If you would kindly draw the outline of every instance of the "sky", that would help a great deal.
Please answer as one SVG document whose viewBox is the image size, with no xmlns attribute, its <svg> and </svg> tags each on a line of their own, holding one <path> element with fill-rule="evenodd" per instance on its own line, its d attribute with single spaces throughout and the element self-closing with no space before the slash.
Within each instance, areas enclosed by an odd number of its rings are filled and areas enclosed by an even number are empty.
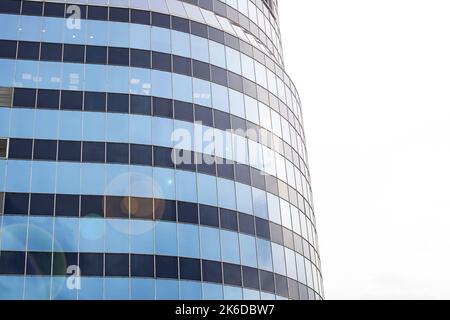
<svg viewBox="0 0 450 320">
<path fill-rule="evenodd" d="M 286 68 L 301 95 L 313 190 L 326 299 L 450 299 L 450 18 L 450 1 L 443 0 L 279 0 L 279 10 Z"/>
</svg>

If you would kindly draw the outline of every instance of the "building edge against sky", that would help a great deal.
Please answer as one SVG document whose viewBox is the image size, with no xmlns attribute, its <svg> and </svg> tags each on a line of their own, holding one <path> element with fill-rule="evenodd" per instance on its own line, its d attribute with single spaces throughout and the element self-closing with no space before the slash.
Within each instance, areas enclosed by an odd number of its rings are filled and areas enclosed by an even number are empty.
<svg viewBox="0 0 450 320">
<path fill-rule="evenodd" d="M 294 85 L 284 69 L 276 0 L 111 0 L 35 1 L 1 0 L 0 6 L 0 178 L 0 299 L 288 299 L 317 300 L 324 296 L 300 99 Z"/>
</svg>

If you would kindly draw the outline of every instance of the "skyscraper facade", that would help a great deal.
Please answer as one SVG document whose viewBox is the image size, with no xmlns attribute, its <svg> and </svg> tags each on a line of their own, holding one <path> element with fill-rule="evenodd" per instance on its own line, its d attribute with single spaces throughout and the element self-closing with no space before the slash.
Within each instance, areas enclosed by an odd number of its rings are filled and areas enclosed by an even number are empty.
<svg viewBox="0 0 450 320">
<path fill-rule="evenodd" d="M 284 70 L 276 0 L 62 0 L 38 1 L 0 0 L 0 299 L 323 299 L 323 289 L 300 100 L 294 85 Z"/>
</svg>

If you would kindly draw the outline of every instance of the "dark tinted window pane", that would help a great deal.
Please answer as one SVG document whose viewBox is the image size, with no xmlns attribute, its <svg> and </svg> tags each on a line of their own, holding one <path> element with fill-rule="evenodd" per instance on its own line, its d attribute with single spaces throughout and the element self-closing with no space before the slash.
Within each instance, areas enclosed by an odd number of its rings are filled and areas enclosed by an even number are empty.
<svg viewBox="0 0 450 320">
<path fill-rule="evenodd" d="M 107 49 L 106 47 L 92 46 L 87 46 L 86 49 L 86 63 L 101 64 L 106 64 L 107 60 Z"/>
<path fill-rule="evenodd" d="M 63 58 L 64 62 L 76 62 L 83 63 L 84 61 L 85 47 L 81 45 L 71 45 L 65 44 L 64 47 L 64 54 Z"/>
<path fill-rule="evenodd" d="M 117 65 L 128 66 L 129 64 L 129 49 L 125 48 L 117 48 L 109 47 L 108 52 L 108 64 L 113 65 Z"/>
<path fill-rule="evenodd" d="M 150 12 L 139 10 L 131 9 L 131 22 L 134 23 L 149 25 L 150 23 Z"/>
<path fill-rule="evenodd" d="M 258 170 L 253 168 L 251 168 L 251 170 L 252 186 L 253 186 L 260 189 L 265 190 L 265 174 Z"/>
<path fill-rule="evenodd" d="M 21 5 L 21 1 L 17 0 L 3 0 L 1 1 L 0 2 L 0 13 L 12 13 L 19 14 L 20 12 Z"/>
<path fill-rule="evenodd" d="M 197 165 L 197 169 L 199 173 L 203 173 L 212 175 L 216 176 L 215 157 L 210 155 L 197 153 L 196 156 L 197 160 L 196 161 Z"/>
<path fill-rule="evenodd" d="M 52 261 L 53 266 L 52 275 L 57 276 L 66 276 L 67 274 L 67 268 L 70 266 L 79 265 L 78 260 L 78 254 L 76 253 L 66 253 L 54 252 L 53 257 L 53 263 Z"/>
<path fill-rule="evenodd" d="M 81 216 L 102 217 L 104 217 L 104 197 L 102 196 L 81 196 Z"/>
<path fill-rule="evenodd" d="M 152 148 L 151 146 L 141 145 L 136 145 L 132 144 L 133 145 L 130 145 L 130 164 L 147 165 L 152 165 Z"/>
<path fill-rule="evenodd" d="M 243 84 L 241 76 L 238 75 L 232 72 L 228 72 L 228 86 L 233 89 L 240 92 L 243 92 Z"/>
<path fill-rule="evenodd" d="M 125 22 L 129 22 L 129 9 L 124 8 L 120 8 L 110 7 L 109 10 L 109 19 L 110 21 Z"/>
<path fill-rule="evenodd" d="M 184 150 L 174 149 L 174 151 L 173 158 L 176 164 L 177 169 L 195 172 L 196 170 L 195 157 L 193 152 L 188 151 Z"/>
<path fill-rule="evenodd" d="M 276 294 L 286 297 L 288 297 L 289 294 L 287 282 L 287 278 L 283 276 L 276 274 L 275 273 L 275 278 Z"/>
<path fill-rule="evenodd" d="M 277 178 L 274 177 L 269 175 L 267 175 L 265 176 L 266 184 L 266 189 L 267 191 L 276 195 L 278 195 L 278 185 Z"/>
<path fill-rule="evenodd" d="M 178 259 L 175 257 L 160 256 L 156 256 L 156 277 L 161 278 L 178 278 Z"/>
<path fill-rule="evenodd" d="M 3 58 L 10 58 L 14 59 L 16 58 L 16 54 L 17 42 L 15 41 L 4 40 L 0 40 L 0 57 Z"/>
<path fill-rule="evenodd" d="M 195 111 L 195 121 L 199 121 L 203 123 L 201 124 L 208 126 L 213 127 L 213 118 L 212 109 L 210 108 L 205 107 L 197 105 L 196 104 L 194 109 Z"/>
<path fill-rule="evenodd" d="M 40 44 L 37 42 L 28 42 L 20 41 L 18 47 L 18 56 L 17 54 L 18 59 L 25 59 L 38 60 L 39 58 L 39 50 Z"/>
<path fill-rule="evenodd" d="M 173 72 L 189 76 L 193 75 L 192 74 L 192 64 L 191 59 L 183 57 L 177 56 L 173 56 Z"/>
<path fill-rule="evenodd" d="M 154 256 L 152 255 L 138 255 L 132 254 L 131 257 L 131 276 L 134 277 L 144 277 L 149 278 L 154 277 Z"/>
<path fill-rule="evenodd" d="M 261 218 L 256 218 L 256 234 L 258 237 L 270 240 L 270 228 L 269 223 L 267 220 L 259 219 Z"/>
<path fill-rule="evenodd" d="M 72 110 L 82 110 L 83 100 L 83 92 L 79 91 L 62 91 L 61 94 L 61 109 Z"/>
<path fill-rule="evenodd" d="M 31 159 L 32 151 L 32 145 L 33 141 L 28 139 L 10 139 L 9 146 L 9 153 L 8 157 L 14 159 Z"/>
<path fill-rule="evenodd" d="M 160 98 L 155 98 L 157 97 L 153 98 L 153 114 L 154 116 L 158 116 L 172 118 L 173 116 L 173 101 L 168 99 Z"/>
<path fill-rule="evenodd" d="M 223 265 L 223 271 L 224 283 L 227 284 L 231 285 L 240 286 L 242 285 L 241 272 L 241 267 L 238 265 L 236 265 L 225 263 Z"/>
<path fill-rule="evenodd" d="M 236 180 L 244 184 L 251 185 L 250 171 L 250 167 L 245 165 L 240 164 L 236 164 L 235 167 Z"/>
<path fill-rule="evenodd" d="M 56 160 L 57 145 L 57 141 L 55 140 L 35 140 L 34 143 L 34 157 L 32 157 L 36 160 Z"/>
<path fill-rule="evenodd" d="M 198 3 L 199 1 L 199 6 L 202 8 L 206 9 L 210 11 L 213 11 L 213 0 L 199 0 Z"/>
<path fill-rule="evenodd" d="M 29 194 L 21 193 L 5 193 L 4 199 L 5 197 L 4 210 L 4 214 L 19 215 L 27 215 L 28 213 L 29 198 Z"/>
<path fill-rule="evenodd" d="M 41 2 L 27 1 L 23 1 L 22 6 L 22 15 L 32 15 L 41 16 L 42 14 L 43 7 L 43 3 Z"/>
<path fill-rule="evenodd" d="M 133 114 L 151 115 L 151 97 L 145 96 L 131 95 L 130 102 L 130 112 Z"/>
<path fill-rule="evenodd" d="M 215 207 L 200 205 L 199 212 L 200 210 L 200 224 L 202 225 L 215 227 L 219 227 L 219 220 L 218 209 Z"/>
<path fill-rule="evenodd" d="M 106 199 L 106 205 L 105 216 L 108 218 L 120 218 L 122 219 L 129 218 L 129 198 L 127 197 L 119 197 L 107 196 Z"/>
<path fill-rule="evenodd" d="M 194 77 L 209 81 L 210 79 L 210 71 L 209 64 L 200 61 L 194 60 L 193 61 L 193 75 Z"/>
<path fill-rule="evenodd" d="M 112 112 L 129 113 L 129 96 L 125 94 L 122 94 L 108 93 L 108 112 Z"/>
<path fill-rule="evenodd" d="M 218 283 L 222 283 L 222 268 L 221 263 L 213 261 L 204 260 L 202 261 L 203 281 L 208 282 Z"/>
<path fill-rule="evenodd" d="M 172 65 L 171 59 L 171 55 L 169 54 L 162 53 L 156 52 L 152 52 L 152 68 L 154 69 L 171 72 L 172 70 L 171 63 Z"/>
<path fill-rule="evenodd" d="M 185 102 L 178 101 L 174 101 L 174 118 L 180 120 L 184 121 L 193 122 L 194 118 L 193 109 L 193 105 L 189 103 Z"/>
<path fill-rule="evenodd" d="M 195 280 L 200 281 L 201 279 L 200 260 L 194 259 L 184 258 L 180 258 L 180 279 L 193 280 Z"/>
<path fill-rule="evenodd" d="M 178 202 L 178 221 L 181 222 L 194 224 L 198 224 L 198 205 L 194 203 L 180 202 Z M 191 186 L 185 186 L 187 188 L 191 188 Z"/>
<path fill-rule="evenodd" d="M 173 16 L 172 17 L 172 28 L 175 30 L 188 33 L 190 32 L 189 24 L 189 20 L 186 19 Z"/>
<path fill-rule="evenodd" d="M 88 9 L 88 19 L 99 20 L 108 20 L 108 7 L 93 6 L 89 6 Z"/>
<path fill-rule="evenodd" d="M 211 81 L 224 86 L 227 86 L 227 74 L 226 70 L 212 65 L 211 68 Z"/>
<path fill-rule="evenodd" d="M 80 18 L 82 19 L 86 19 L 87 15 L 87 6 L 85 5 L 81 5 L 77 4 L 77 6 L 76 10 L 73 5 L 72 7 L 69 3 L 67 6 L 65 17 L 68 19 L 74 20 L 75 16 L 74 15 L 79 13 Z M 77 22 L 74 21 L 70 21 L 70 24 L 73 25 Z"/>
<path fill-rule="evenodd" d="M 48 252 L 28 252 L 26 262 L 26 271 L 27 275 L 51 275 L 51 265 L 52 253 Z"/>
<path fill-rule="evenodd" d="M 44 16 L 53 17 L 65 17 L 65 4 L 53 3 L 46 2 L 44 8 Z"/>
<path fill-rule="evenodd" d="M 220 218 L 221 228 L 237 231 L 238 231 L 238 226 L 237 213 L 234 211 L 229 210 L 225 209 L 220 209 Z"/>
<path fill-rule="evenodd" d="M 203 24 L 198 23 L 193 21 L 191 21 L 191 30 L 192 34 L 196 35 L 200 37 L 206 38 L 208 37 L 207 26 Z"/>
<path fill-rule="evenodd" d="M 117 276 L 128 277 L 129 275 L 129 255 L 127 254 L 105 254 L 105 276 Z"/>
<path fill-rule="evenodd" d="M 61 161 L 73 161 L 77 162 L 81 160 L 81 142 L 77 141 L 59 141 L 58 156 L 58 160 Z"/>
<path fill-rule="evenodd" d="M 293 232 L 290 230 L 286 228 L 283 228 L 283 234 L 284 246 L 289 248 L 293 250 L 294 250 L 294 241 Z"/>
<path fill-rule="evenodd" d="M 87 111 L 97 111 L 101 112 L 106 110 L 106 95 L 105 93 L 95 92 L 85 92 L 84 103 L 84 110 Z"/>
<path fill-rule="evenodd" d="M 244 287 L 259 290 L 259 279 L 258 270 L 250 267 L 243 266 L 242 268 L 243 274 L 243 285 Z"/>
<path fill-rule="evenodd" d="M 170 28 L 170 16 L 164 14 L 153 12 L 152 15 L 152 25 L 161 27 L 166 28 Z"/>
<path fill-rule="evenodd" d="M 95 142 L 83 142 L 83 162 L 97 162 L 104 163 L 105 161 L 105 143 Z"/>
<path fill-rule="evenodd" d="M 248 95 L 256 99 L 257 97 L 257 89 L 256 84 L 244 78 L 243 79 L 243 90 L 244 94 Z"/>
<path fill-rule="evenodd" d="M 273 223 L 270 223 L 270 227 L 271 241 L 272 241 L 278 244 L 283 245 L 283 241 L 282 228 L 281 226 Z"/>
<path fill-rule="evenodd" d="M 225 43 L 224 36 L 224 32 L 214 28 L 208 27 L 209 36 L 209 40 L 210 39 L 217 42 L 224 44 Z"/>
<path fill-rule="evenodd" d="M 219 177 L 226 178 L 233 180 L 234 180 L 234 165 L 232 164 L 226 163 L 226 160 L 224 159 L 220 159 L 220 162 L 218 159 L 217 164 L 217 172 Z"/>
<path fill-rule="evenodd" d="M 79 258 L 79 266 L 81 270 L 83 275 L 88 276 L 103 276 L 103 272 L 104 258 L 103 254 L 91 253 L 80 253 Z"/>
<path fill-rule="evenodd" d="M 56 195 L 56 199 L 55 216 L 79 217 L 79 196 L 75 195 Z"/>
<path fill-rule="evenodd" d="M 53 109 L 57 109 L 59 108 L 59 104 L 60 94 L 58 90 L 51 90 L 39 89 L 37 99 L 37 108 Z"/>
<path fill-rule="evenodd" d="M 288 279 L 289 292 L 289 296 L 291 299 L 298 300 L 300 299 L 298 283 L 295 281 L 291 279 Z"/>
<path fill-rule="evenodd" d="M 224 131 L 227 130 L 231 129 L 231 123 L 230 116 L 229 114 L 218 110 L 214 110 L 214 127 Z"/>
<path fill-rule="evenodd" d="M 175 201 L 158 199 L 155 199 L 154 204 L 155 219 L 158 220 L 172 221 L 176 221 L 176 205 Z"/>
<path fill-rule="evenodd" d="M 61 44 L 47 43 L 42 43 L 41 46 L 41 60 L 56 61 L 61 61 L 62 59 L 62 46 Z"/>
<path fill-rule="evenodd" d="M 232 130 L 233 129 L 235 130 L 246 131 L 247 127 L 246 125 L 246 121 L 244 119 L 231 115 Z"/>
<path fill-rule="evenodd" d="M 154 166 L 161 167 L 173 168 L 174 164 L 172 160 L 172 149 L 168 148 L 154 146 L 153 151 L 153 162 Z"/>
<path fill-rule="evenodd" d="M 153 199 L 143 198 L 137 198 L 134 197 L 130 198 L 130 210 L 131 218 L 136 219 L 143 219 L 152 220 L 154 219 L 153 208 Z"/>
<path fill-rule="evenodd" d="M 33 194 L 31 195 L 30 206 L 30 215 L 42 215 L 53 216 L 54 206 L 54 195 L 50 194 Z"/>
<path fill-rule="evenodd" d="M 120 143 L 107 143 L 107 160 L 105 160 L 109 163 L 117 163 L 128 164 L 129 162 L 129 146 L 128 144 Z"/>
<path fill-rule="evenodd" d="M 275 287 L 273 274 L 269 272 L 261 270 L 260 271 L 261 290 L 264 291 L 275 293 Z"/>
<path fill-rule="evenodd" d="M 2 251 L 2 254 L 0 256 L 0 274 L 19 274 L 23 275 L 25 270 L 25 252 L 16 252 Z"/>
<path fill-rule="evenodd" d="M 135 67 L 146 68 L 151 68 L 151 53 L 148 51 L 135 49 L 131 49 L 131 66 Z"/>
<path fill-rule="evenodd" d="M 249 215 L 241 213 L 239 213 L 239 231 L 242 233 L 246 233 L 252 235 L 256 234 L 255 233 L 255 229 L 254 216 Z"/>
</svg>

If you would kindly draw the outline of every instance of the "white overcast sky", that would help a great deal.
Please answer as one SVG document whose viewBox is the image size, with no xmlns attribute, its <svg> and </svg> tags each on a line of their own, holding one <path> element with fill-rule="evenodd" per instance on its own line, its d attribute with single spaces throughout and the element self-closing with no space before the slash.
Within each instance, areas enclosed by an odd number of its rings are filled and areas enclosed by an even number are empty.
<svg viewBox="0 0 450 320">
<path fill-rule="evenodd" d="M 318 227 L 326 299 L 450 299 L 450 1 L 444 0 L 279 0 L 280 16 L 286 66 L 301 95 Z"/>
</svg>

